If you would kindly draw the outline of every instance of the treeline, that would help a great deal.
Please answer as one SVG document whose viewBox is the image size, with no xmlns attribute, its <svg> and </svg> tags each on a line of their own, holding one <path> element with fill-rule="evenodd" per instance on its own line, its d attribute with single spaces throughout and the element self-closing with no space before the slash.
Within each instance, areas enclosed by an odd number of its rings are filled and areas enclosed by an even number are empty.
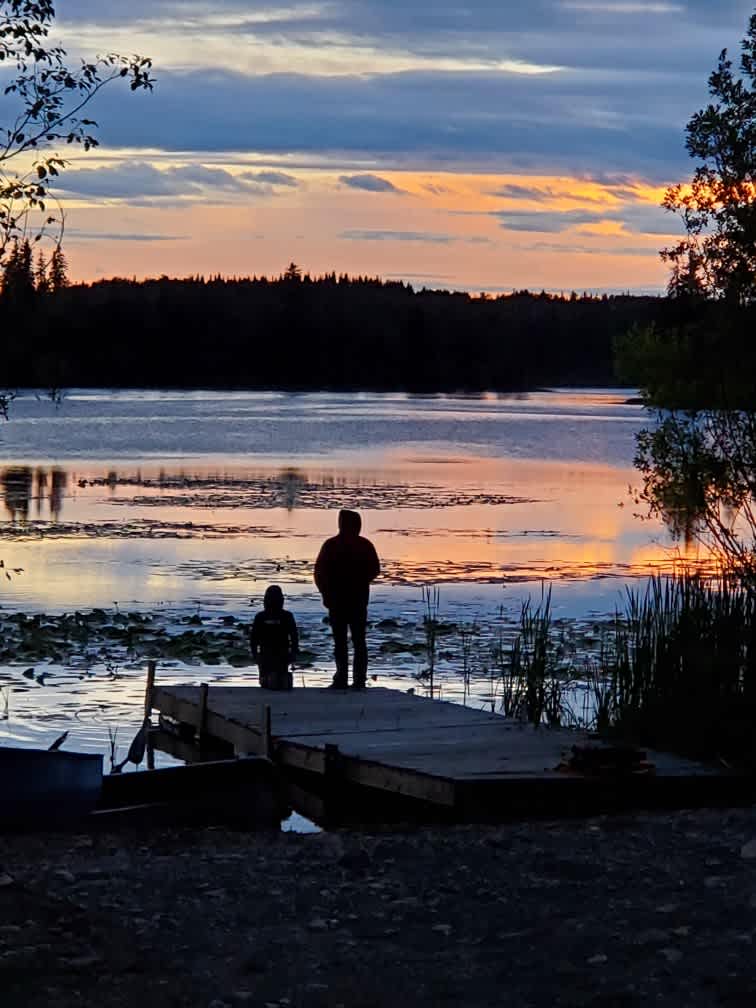
<svg viewBox="0 0 756 1008">
<path fill-rule="evenodd" d="M 299 389 L 518 390 L 553 384 L 610 384 L 617 380 L 613 363 L 613 340 L 633 326 L 653 322 L 660 299 L 628 296 L 555 296 L 522 291 L 495 298 L 443 291 L 414 290 L 407 284 L 331 274 L 312 279 L 293 264 L 281 277 L 157 279 L 139 282 L 120 279 L 38 290 L 31 285 L 6 284 L 0 297 L 0 330 L 3 342 L 3 383 L 6 387 L 45 386 L 290 388 Z"/>
</svg>

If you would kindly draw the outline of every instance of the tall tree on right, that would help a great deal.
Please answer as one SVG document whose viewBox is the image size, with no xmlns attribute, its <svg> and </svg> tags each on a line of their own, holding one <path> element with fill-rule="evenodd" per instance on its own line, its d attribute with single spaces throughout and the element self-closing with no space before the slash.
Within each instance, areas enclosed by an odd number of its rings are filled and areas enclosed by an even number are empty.
<svg viewBox="0 0 756 1008">
<path fill-rule="evenodd" d="M 681 218 L 685 234 L 678 243 L 660 253 L 671 269 L 667 297 L 658 326 L 633 331 L 617 343 L 619 372 L 643 388 L 648 404 L 658 409 L 655 425 L 639 433 L 635 463 L 644 481 L 637 497 L 652 515 L 663 518 L 675 533 L 712 545 L 722 562 L 756 581 L 756 269 L 756 11 L 742 42 L 739 75 L 724 50 L 709 80 L 710 103 L 691 117 L 686 129 L 686 148 L 697 163 L 691 182 L 669 187 L 662 204 Z"/>
<path fill-rule="evenodd" d="M 690 184 L 674 184 L 666 191 L 663 207 L 680 215 L 686 235 L 677 245 L 662 251 L 661 256 L 672 267 L 668 293 L 674 296 L 703 296 L 720 300 L 736 307 L 744 307 L 756 301 L 756 16 L 755 12 L 750 18 L 747 33 L 741 44 L 740 76 L 736 75 L 726 49 L 722 51 L 716 68 L 709 77 L 710 103 L 691 117 L 686 129 L 686 148 L 691 157 L 699 161 Z"/>
</svg>

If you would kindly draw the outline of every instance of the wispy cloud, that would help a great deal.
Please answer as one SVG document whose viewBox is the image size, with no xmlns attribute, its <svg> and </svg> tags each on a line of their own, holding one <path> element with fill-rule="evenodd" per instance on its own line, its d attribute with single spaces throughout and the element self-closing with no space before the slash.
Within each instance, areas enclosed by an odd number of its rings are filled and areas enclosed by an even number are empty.
<svg viewBox="0 0 756 1008">
<path fill-rule="evenodd" d="M 68 228 L 65 233 L 66 242 L 76 243 L 81 242 L 98 241 L 132 242 L 143 243 L 187 241 L 192 237 L 187 234 L 180 235 L 172 234 L 113 232 L 86 231 L 73 228 Z"/>
<path fill-rule="evenodd" d="M 358 190 L 375 193 L 387 193 L 398 194 L 403 191 L 398 188 L 389 180 L 373 174 L 360 174 L 358 175 L 343 175 L 339 177 L 339 182 L 345 187 Z"/>
<path fill-rule="evenodd" d="M 632 204 L 604 210 L 581 209 L 561 210 L 554 208 L 547 210 L 504 210 L 491 213 L 508 232 L 562 233 L 576 228 L 587 233 L 602 234 L 601 225 L 616 225 L 616 231 L 631 234 L 665 236 L 676 235 L 680 230 L 680 225 L 674 216 L 655 206 Z"/>
<path fill-rule="evenodd" d="M 242 172 L 239 177 L 246 181 L 266 184 L 272 186 L 279 186 L 296 188 L 301 184 L 295 177 L 283 172 L 277 171 L 259 171 L 255 172 Z"/>
<path fill-rule="evenodd" d="M 485 236 L 470 236 L 430 232 L 370 229 L 351 229 L 339 233 L 338 237 L 345 240 L 365 242 L 410 242 L 447 245 L 454 243 L 483 244 L 491 244 L 491 239 Z"/>
<path fill-rule="evenodd" d="M 157 167 L 145 161 L 135 161 L 93 168 L 72 168 L 63 173 L 57 183 L 57 188 L 67 193 L 88 197 L 123 200 L 172 198 L 187 199 L 227 198 L 245 195 L 269 196 L 276 186 L 297 186 L 297 181 L 291 176 L 276 172 L 244 172 L 236 174 L 220 167 L 211 167 L 198 163 L 166 167 Z"/>
</svg>

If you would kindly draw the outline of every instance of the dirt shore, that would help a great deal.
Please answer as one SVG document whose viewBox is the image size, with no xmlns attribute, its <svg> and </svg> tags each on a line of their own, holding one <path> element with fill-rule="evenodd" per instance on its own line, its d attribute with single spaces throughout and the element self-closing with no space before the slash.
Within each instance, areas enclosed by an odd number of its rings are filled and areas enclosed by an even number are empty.
<svg viewBox="0 0 756 1008">
<path fill-rule="evenodd" d="M 4 1008 L 99 1006 L 151 1008 L 266 1008 L 374 1008 L 429 1005 L 642 1008 L 654 1004 L 683 1008 L 756 1005 L 756 809 L 604 817 L 587 820 L 376 833 L 250 834 L 219 828 L 141 828 L 108 833 L 0 837 L 0 1002 Z"/>
</svg>

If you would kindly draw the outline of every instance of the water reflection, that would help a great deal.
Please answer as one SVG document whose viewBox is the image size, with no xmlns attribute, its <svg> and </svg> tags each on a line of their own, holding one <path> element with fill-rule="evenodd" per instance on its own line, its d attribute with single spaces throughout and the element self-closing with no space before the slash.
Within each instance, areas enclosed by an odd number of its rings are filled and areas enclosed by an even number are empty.
<svg viewBox="0 0 756 1008">
<path fill-rule="evenodd" d="M 11 523 L 25 525 L 29 519 L 29 514 L 32 501 L 36 503 L 36 517 L 42 517 L 44 501 L 48 499 L 50 516 L 53 521 L 59 521 L 63 499 L 68 482 L 68 474 L 63 468 L 54 467 L 49 472 L 40 466 L 35 470 L 28 466 L 14 466 L 4 469 L 0 475 L 4 504 Z"/>
<path fill-rule="evenodd" d="M 280 482 L 286 508 L 290 511 L 296 506 L 298 496 L 301 489 L 307 482 L 307 476 L 299 470 L 295 468 L 290 467 L 284 469 L 280 476 Z"/>
<path fill-rule="evenodd" d="M 58 521 L 60 517 L 64 492 L 67 485 L 67 475 L 65 471 L 58 468 L 54 468 L 51 473 L 51 482 L 49 499 L 51 516 L 54 521 Z"/>
<path fill-rule="evenodd" d="M 32 498 L 33 476 L 31 468 L 27 467 L 14 467 L 4 470 L 2 477 L 2 481 L 4 502 L 11 521 L 25 524 L 28 518 L 30 503 Z"/>
</svg>

